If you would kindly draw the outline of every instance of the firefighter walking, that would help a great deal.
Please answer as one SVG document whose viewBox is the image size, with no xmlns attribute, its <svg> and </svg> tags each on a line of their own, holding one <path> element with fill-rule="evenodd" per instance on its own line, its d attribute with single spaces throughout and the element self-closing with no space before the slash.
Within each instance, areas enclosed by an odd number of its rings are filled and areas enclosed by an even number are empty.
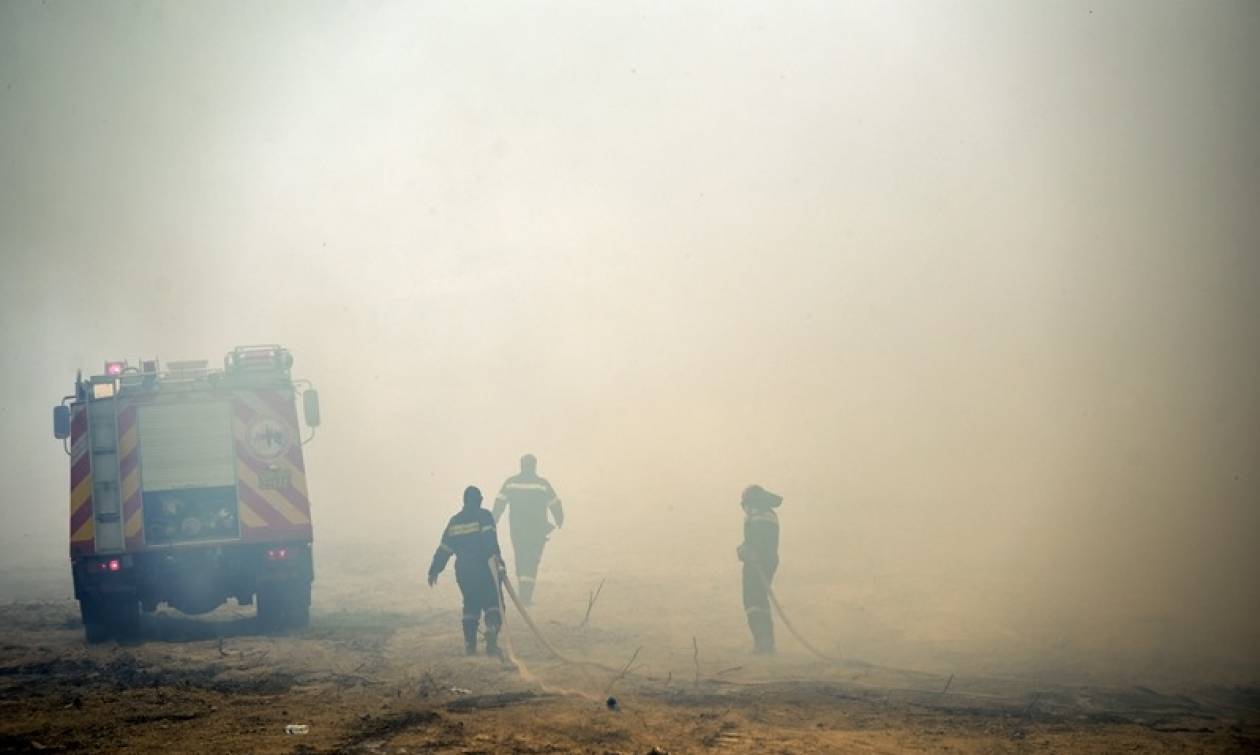
<svg viewBox="0 0 1260 755">
<path fill-rule="evenodd" d="M 524 455 L 520 461 L 520 473 L 509 478 L 504 482 L 493 506 L 493 519 L 497 523 L 506 509 L 510 509 L 509 520 L 519 595 L 525 605 L 531 604 L 544 547 L 552 530 L 563 526 L 564 518 L 563 507 L 550 483 L 537 475 L 537 459 L 532 455 Z M 554 525 L 548 519 L 549 512 Z"/>
<path fill-rule="evenodd" d="M 737 549 L 737 556 L 743 564 L 742 586 L 744 606 L 749 627 L 754 638 L 754 654 L 773 654 L 775 649 L 773 621 L 768 591 L 778 566 L 779 524 L 775 509 L 782 503 L 782 497 L 771 493 L 757 484 L 743 490 L 741 505 L 745 513 L 743 542 Z"/>
<path fill-rule="evenodd" d="M 432 588 L 450 558 L 454 555 L 456 580 L 463 597 L 463 611 L 462 622 L 466 654 L 476 655 L 478 626 L 483 613 L 486 620 L 485 649 L 487 655 L 500 656 L 497 640 L 502 621 L 499 581 L 503 567 L 494 519 L 490 512 L 481 507 L 483 497 L 478 487 L 470 486 L 463 493 L 463 509 L 449 520 L 428 572 L 428 584 Z M 493 557 L 495 566 L 490 566 Z"/>
</svg>

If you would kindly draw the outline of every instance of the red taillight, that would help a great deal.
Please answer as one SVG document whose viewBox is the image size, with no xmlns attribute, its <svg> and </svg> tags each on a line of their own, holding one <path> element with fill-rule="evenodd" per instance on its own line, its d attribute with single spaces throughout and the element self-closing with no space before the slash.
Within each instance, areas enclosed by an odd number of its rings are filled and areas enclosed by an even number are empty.
<svg viewBox="0 0 1260 755">
<path fill-rule="evenodd" d="M 123 373 L 125 366 L 125 362 L 118 361 L 116 362 L 106 362 L 105 369 L 106 375 L 113 376 L 118 376 Z"/>
<path fill-rule="evenodd" d="M 287 548 L 276 548 L 272 549 L 268 549 L 266 553 L 268 559 L 275 561 L 288 559 L 289 553 Z"/>
<path fill-rule="evenodd" d="M 121 570 L 122 566 L 120 559 L 111 559 L 109 560 L 101 561 L 96 564 L 98 570 L 102 571 L 117 572 Z"/>
</svg>

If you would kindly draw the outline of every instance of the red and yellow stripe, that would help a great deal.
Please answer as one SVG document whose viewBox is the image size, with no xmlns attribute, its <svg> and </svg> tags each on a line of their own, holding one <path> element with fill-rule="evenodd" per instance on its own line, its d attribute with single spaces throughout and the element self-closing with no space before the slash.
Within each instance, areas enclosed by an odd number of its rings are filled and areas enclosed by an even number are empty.
<svg viewBox="0 0 1260 755">
<path fill-rule="evenodd" d="M 70 500 L 70 556 L 88 555 L 94 552 L 95 538 L 93 512 L 91 460 L 87 405 L 80 404 L 72 407 L 71 437 Z"/>
<path fill-rule="evenodd" d="M 123 531 L 126 549 L 130 551 L 142 548 L 144 544 L 139 437 L 136 404 L 126 403 L 118 407 L 118 441 L 117 450 L 119 462 L 120 496 L 122 507 Z"/>
<path fill-rule="evenodd" d="M 242 540 L 272 539 L 276 537 L 311 537 L 310 511 L 298 424 L 293 394 L 287 391 L 258 390 L 236 392 L 233 403 L 233 432 L 236 454 L 237 484 Z M 250 428 L 261 419 L 271 419 L 283 426 L 289 445 L 285 453 L 274 459 L 261 459 L 250 449 Z M 281 487 L 263 485 L 263 477 L 276 477 L 277 473 L 288 483 Z"/>
</svg>

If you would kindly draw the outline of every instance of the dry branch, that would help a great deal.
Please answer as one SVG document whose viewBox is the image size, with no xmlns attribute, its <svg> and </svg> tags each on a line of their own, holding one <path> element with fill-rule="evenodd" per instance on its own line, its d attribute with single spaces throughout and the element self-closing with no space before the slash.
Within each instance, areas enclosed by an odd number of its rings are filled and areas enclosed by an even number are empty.
<svg viewBox="0 0 1260 755">
<path fill-rule="evenodd" d="M 596 589 L 589 594 L 588 599 L 588 606 L 584 618 L 578 628 L 584 628 L 588 626 L 590 617 L 592 610 L 602 591 L 606 578 L 603 578 Z"/>
<path fill-rule="evenodd" d="M 613 685 L 627 674 L 642 649 L 641 645 L 634 652 L 630 658 L 620 671 L 608 684 L 604 691 L 605 696 L 612 689 Z"/>
<path fill-rule="evenodd" d="M 1027 718 L 1032 712 L 1034 708 L 1040 700 L 1042 693 L 1037 690 L 1032 700 L 1023 712 L 1022 717 Z"/>
<path fill-rule="evenodd" d="M 693 636 L 693 660 L 695 667 L 695 685 L 698 689 L 700 680 L 700 669 L 698 659 L 699 654 L 698 643 L 695 636 Z"/>
</svg>

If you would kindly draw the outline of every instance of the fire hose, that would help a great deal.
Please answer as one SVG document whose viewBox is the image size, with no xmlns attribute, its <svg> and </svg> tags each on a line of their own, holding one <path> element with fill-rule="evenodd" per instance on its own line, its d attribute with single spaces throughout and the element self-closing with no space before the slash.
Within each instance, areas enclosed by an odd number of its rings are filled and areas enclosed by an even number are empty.
<svg viewBox="0 0 1260 755">
<path fill-rule="evenodd" d="M 801 635 L 791 622 L 780 604 L 768 578 L 760 564 L 753 562 L 749 562 L 754 568 L 766 589 L 770 602 L 779 618 L 795 639 L 812 654 L 823 660 L 832 663 L 842 662 L 840 658 L 830 656 L 819 650 Z"/>
<path fill-rule="evenodd" d="M 590 661 L 583 661 L 570 658 L 559 652 L 544 636 L 533 620 L 529 612 L 518 596 L 512 584 L 503 571 L 502 566 L 497 557 L 491 557 L 490 562 L 490 568 L 497 576 L 497 582 L 500 587 L 499 593 L 500 613 L 506 618 L 506 607 L 502 596 L 505 591 L 529 628 L 539 642 L 550 654 L 563 663 L 588 666 L 615 673 L 621 670 Z M 511 658 L 513 662 L 519 664 L 519 660 Z M 509 643 L 509 654 L 511 649 Z"/>
<path fill-rule="evenodd" d="M 545 637 L 535 623 L 504 572 L 501 564 L 497 557 L 492 557 L 489 561 L 490 568 L 497 577 L 496 583 L 500 586 L 499 599 L 501 615 L 505 616 L 506 608 L 502 593 L 506 592 L 529 628 L 539 642 L 550 654 L 563 663 L 588 666 L 618 674 L 621 670 L 591 661 L 583 661 L 570 658 L 558 651 Z M 819 658 L 830 663 L 841 663 L 841 659 L 822 652 L 806 639 L 794 626 L 784 611 L 765 573 L 759 564 L 753 563 L 754 569 L 766 588 L 769 599 L 776 613 L 793 636 L 807 651 Z"/>
</svg>

